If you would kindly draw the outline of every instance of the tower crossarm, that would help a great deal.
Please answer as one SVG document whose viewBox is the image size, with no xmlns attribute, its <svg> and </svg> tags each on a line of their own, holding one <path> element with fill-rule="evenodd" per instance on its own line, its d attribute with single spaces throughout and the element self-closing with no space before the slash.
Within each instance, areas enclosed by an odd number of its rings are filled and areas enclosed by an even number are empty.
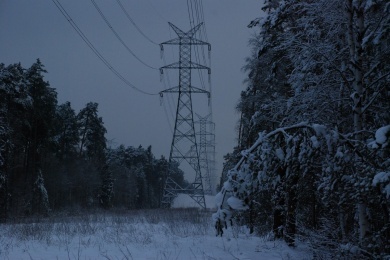
<svg viewBox="0 0 390 260">
<path fill-rule="evenodd" d="M 163 94 L 164 93 L 178 93 L 183 90 L 180 90 L 179 86 L 174 87 L 170 88 L 164 90 L 160 92 L 159 93 L 162 98 Z M 190 88 L 190 92 L 192 93 L 196 93 L 207 94 L 209 96 L 210 96 L 210 92 L 206 90 L 191 86 Z"/>
<path fill-rule="evenodd" d="M 191 41 L 191 45 L 207 45 L 208 47 L 208 51 L 211 51 L 211 44 L 208 43 L 200 40 L 198 39 L 192 38 Z"/>
<path fill-rule="evenodd" d="M 174 62 L 174 63 L 164 66 L 160 68 L 160 74 L 163 74 L 163 70 L 166 69 L 203 69 L 208 70 L 208 74 L 211 74 L 211 69 L 208 67 L 197 63 L 191 62 L 189 62 L 187 66 L 186 66 L 179 62 Z"/>
<path fill-rule="evenodd" d="M 203 23 L 201 23 L 196 26 L 189 31 L 188 32 L 184 32 L 171 23 L 169 23 L 169 24 L 173 30 L 174 30 L 178 37 L 164 42 L 159 44 L 161 45 L 160 46 L 161 54 L 164 50 L 164 45 L 183 45 L 183 44 L 191 46 L 192 45 L 207 45 L 209 53 L 210 55 L 211 48 L 211 44 L 193 37 L 196 32 L 201 27 Z"/>
<path fill-rule="evenodd" d="M 164 49 L 163 45 L 181 45 L 183 41 L 183 38 L 176 38 L 169 40 L 165 42 L 159 44 L 160 46 L 160 50 L 163 51 Z M 211 51 L 211 44 L 195 38 L 189 38 L 188 43 L 188 44 L 193 45 L 207 45 L 208 47 L 208 51 Z"/>
<path fill-rule="evenodd" d="M 186 32 L 184 32 L 176 26 L 169 22 L 168 23 L 175 32 L 180 38 L 191 37 L 195 34 L 197 30 L 201 27 L 203 23 L 201 23 L 194 27 L 189 31 L 185 33 Z"/>
</svg>

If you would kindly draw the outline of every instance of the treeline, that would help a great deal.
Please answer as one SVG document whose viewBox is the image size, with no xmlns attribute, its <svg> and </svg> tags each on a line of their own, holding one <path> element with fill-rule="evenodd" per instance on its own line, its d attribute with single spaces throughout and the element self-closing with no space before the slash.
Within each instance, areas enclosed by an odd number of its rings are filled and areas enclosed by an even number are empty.
<svg viewBox="0 0 390 260">
<path fill-rule="evenodd" d="M 76 114 L 69 102 L 57 105 L 57 93 L 44 78 L 45 70 L 39 59 L 27 70 L 19 64 L 4 65 L 0 63 L 0 217 L 2 221 L 12 216 L 21 216 L 35 214 L 47 215 L 54 210 L 102 207 L 107 209 L 113 207 L 130 208 L 152 208 L 159 207 L 168 161 L 163 157 L 156 159 L 150 146 L 146 149 L 141 146 L 137 148 L 121 146 L 114 148 L 107 147 L 106 132 L 102 118 L 98 115 L 98 103 L 90 102 Z M 177 167 L 173 167 L 175 181 L 184 185 L 183 173 Z"/>
<path fill-rule="evenodd" d="M 219 210 L 214 216 L 217 229 L 221 235 L 225 225 L 234 219 L 237 223 L 246 224 L 254 231 L 262 234 L 272 231 L 274 238 L 284 238 L 289 245 L 294 246 L 298 236 L 311 244 L 315 259 L 378 259 L 390 255 L 390 43 L 390 3 L 386 1 L 320 0 L 314 1 L 290 0 L 286 1 L 268 0 L 264 4 L 265 17 L 253 20 L 248 26 L 258 28 L 260 32 L 250 40 L 253 51 L 252 56 L 248 58 L 244 70 L 248 73 L 247 86 L 242 93 L 237 109 L 241 114 L 239 125 L 239 143 L 233 152 L 226 157 L 224 177 L 221 183 L 221 193 L 217 195 Z"/>
</svg>

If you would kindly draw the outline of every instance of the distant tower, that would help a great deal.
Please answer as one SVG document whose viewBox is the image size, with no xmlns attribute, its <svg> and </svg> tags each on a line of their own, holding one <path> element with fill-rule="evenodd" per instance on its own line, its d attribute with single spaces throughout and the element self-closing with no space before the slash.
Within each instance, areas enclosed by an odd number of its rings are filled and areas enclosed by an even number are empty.
<svg viewBox="0 0 390 260">
<path fill-rule="evenodd" d="M 215 159 L 215 144 L 214 123 L 210 120 L 211 114 L 206 115 L 208 116 L 202 117 L 197 115 L 198 119 L 197 123 L 199 124 L 199 133 L 198 131 L 199 139 L 199 154 L 200 166 L 202 174 L 204 187 L 204 193 L 208 195 L 213 195 L 214 191 L 214 180 L 212 180 L 212 176 L 214 176 L 214 171 L 215 165 L 214 167 Z"/>
<path fill-rule="evenodd" d="M 194 38 L 194 34 L 202 25 L 202 23 L 185 33 L 169 22 L 169 26 L 174 30 L 178 37 L 160 44 L 161 51 L 163 51 L 163 45 L 179 45 L 179 61 L 160 68 L 160 73 L 163 74 L 164 69 L 179 69 L 179 85 L 159 92 L 161 96 L 165 93 L 178 93 L 178 97 L 175 123 L 169 159 L 169 167 L 165 181 L 162 201 L 162 207 L 167 208 L 171 207 L 173 201 L 179 192 L 186 193 L 202 207 L 206 208 L 203 185 L 203 180 L 201 171 L 199 153 L 194 124 L 194 117 L 191 93 L 202 93 L 210 95 L 208 91 L 191 86 L 191 69 L 203 69 L 208 70 L 209 76 L 211 71 L 208 67 L 192 62 L 191 57 L 192 45 L 207 45 L 210 52 L 211 46 L 209 43 Z M 175 162 L 180 165 L 183 161 L 187 162 L 190 167 L 195 173 L 195 180 L 189 187 L 185 188 L 180 187 L 171 177 L 171 165 Z"/>
</svg>

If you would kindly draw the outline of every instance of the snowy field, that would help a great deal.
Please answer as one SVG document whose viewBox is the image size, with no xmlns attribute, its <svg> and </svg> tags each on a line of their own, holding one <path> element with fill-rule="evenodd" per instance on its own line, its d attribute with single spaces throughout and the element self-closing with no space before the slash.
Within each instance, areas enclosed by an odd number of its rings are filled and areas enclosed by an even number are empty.
<svg viewBox="0 0 390 260">
<path fill-rule="evenodd" d="M 281 241 L 274 241 L 249 235 L 245 228 L 231 228 L 225 232 L 223 237 L 216 237 L 211 221 L 211 212 L 200 211 L 196 209 L 173 209 L 167 210 L 124 211 L 113 213 L 95 212 L 75 213 L 71 216 L 67 215 L 58 215 L 43 219 L 26 219 L 0 225 L 0 259 L 141 259 L 262 259 L 266 260 L 279 259 L 311 259 L 304 247 L 289 248 Z"/>
</svg>

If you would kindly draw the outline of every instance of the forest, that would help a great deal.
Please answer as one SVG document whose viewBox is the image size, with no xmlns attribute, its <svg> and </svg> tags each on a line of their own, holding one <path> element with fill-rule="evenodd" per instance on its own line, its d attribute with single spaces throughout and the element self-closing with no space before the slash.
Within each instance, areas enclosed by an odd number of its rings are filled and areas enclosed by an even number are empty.
<svg viewBox="0 0 390 260">
<path fill-rule="evenodd" d="M 163 184 L 169 161 L 163 157 L 156 159 L 152 152 L 152 147 L 126 147 L 122 145 L 115 148 L 108 147 L 103 119 L 98 115 L 98 103 L 90 102 L 76 114 L 69 101 L 58 105 L 56 91 L 44 78 L 46 71 L 39 59 L 29 68 L 24 68 L 18 63 L 8 65 L 0 64 L 0 221 L 4 222 L 11 218 L 35 215 L 47 216 L 50 212 L 62 210 L 74 212 L 80 209 L 105 208 L 143 209 L 159 207 Z M 183 172 L 174 164 L 172 173 L 175 181 L 184 185 Z"/>
<path fill-rule="evenodd" d="M 225 158 L 224 170 L 217 199 L 218 211 L 212 216 L 220 236 L 229 224 L 246 225 L 254 232 L 264 235 L 271 231 L 275 239 L 283 239 L 291 246 L 296 246 L 299 241 L 307 241 L 315 259 L 386 259 L 390 253 L 390 31 L 390 5 L 389 1 L 339 0 L 299 1 L 266 0 L 263 9 L 266 16 L 252 20 L 248 26 L 255 28 L 257 32 L 250 40 L 252 52 L 243 69 L 247 74 L 246 89 L 242 91 L 237 107 L 241 117 L 238 128 L 238 145 Z"/>
</svg>

